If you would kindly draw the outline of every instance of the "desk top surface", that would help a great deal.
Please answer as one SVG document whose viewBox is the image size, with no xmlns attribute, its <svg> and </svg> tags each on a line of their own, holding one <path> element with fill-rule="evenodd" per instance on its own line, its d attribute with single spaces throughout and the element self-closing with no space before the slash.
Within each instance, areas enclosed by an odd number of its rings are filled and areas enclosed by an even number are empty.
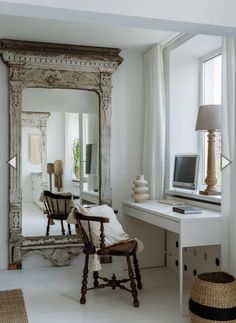
<svg viewBox="0 0 236 323">
<path fill-rule="evenodd" d="M 127 201 L 123 202 L 123 206 L 130 207 L 142 211 L 166 218 L 170 219 L 177 222 L 202 221 L 210 221 L 221 220 L 222 217 L 220 212 L 215 211 L 202 208 L 201 207 L 202 213 L 200 214 L 184 214 L 172 211 L 173 206 L 158 202 L 157 200 L 147 200 L 146 202 L 142 203 L 138 203 Z"/>
</svg>

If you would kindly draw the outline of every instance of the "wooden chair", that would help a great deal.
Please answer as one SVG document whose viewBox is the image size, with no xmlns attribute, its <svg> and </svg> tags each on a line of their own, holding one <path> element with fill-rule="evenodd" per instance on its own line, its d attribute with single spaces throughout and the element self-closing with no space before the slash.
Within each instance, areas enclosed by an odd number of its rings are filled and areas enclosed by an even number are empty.
<svg viewBox="0 0 236 323">
<path fill-rule="evenodd" d="M 46 236 L 49 236 L 50 224 L 51 221 L 55 220 L 59 220 L 61 223 L 61 229 L 62 235 L 65 235 L 65 231 L 63 222 L 65 219 L 66 221 L 68 216 L 71 211 L 72 205 L 71 203 L 72 199 L 72 194 L 69 193 L 55 194 L 49 191 L 44 191 L 44 199 L 45 197 L 44 204 L 46 209 L 47 215 L 48 220 L 46 230 Z M 68 228 L 68 234 L 71 235 L 71 228 L 69 223 L 67 224 Z"/>
<path fill-rule="evenodd" d="M 110 287 L 114 290 L 118 287 L 131 293 L 133 298 L 133 304 L 135 307 L 139 307 L 138 295 L 136 287 L 136 281 L 138 289 L 142 289 L 141 276 L 140 274 L 138 260 L 136 254 L 137 243 L 135 239 L 124 243 L 117 244 L 107 247 L 105 245 L 104 224 L 109 223 L 109 218 L 97 216 L 87 216 L 77 212 L 75 216 L 76 216 L 78 227 L 78 232 L 81 236 L 84 242 L 84 246 L 83 251 L 85 255 L 85 261 L 84 265 L 82 285 L 81 290 L 81 296 L 80 303 L 85 305 L 86 301 L 86 297 L 85 296 L 88 290 L 96 289 L 99 288 Z M 99 276 L 98 271 L 93 271 L 94 286 L 90 288 L 87 287 L 87 283 L 89 258 L 90 255 L 94 255 L 96 252 L 96 249 L 93 242 L 90 224 L 91 220 L 92 221 L 100 222 L 100 248 L 97 252 L 98 256 L 119 256 L 126 257 L 128 268 L 128 278 L 120 280 L 117 279 L 114 273 L 110 279 Z M 88 228 L 89 234 L 87 234 L 82 225 L 82 221 L 88 221 Z M 135 275 L 133 271 L 130 257 L 133 256 L 133 260 Z M 122 284 L 130 282 L 130 290 Z M 100 284 L 99 279 L 104 283 Z"/>
</svg>

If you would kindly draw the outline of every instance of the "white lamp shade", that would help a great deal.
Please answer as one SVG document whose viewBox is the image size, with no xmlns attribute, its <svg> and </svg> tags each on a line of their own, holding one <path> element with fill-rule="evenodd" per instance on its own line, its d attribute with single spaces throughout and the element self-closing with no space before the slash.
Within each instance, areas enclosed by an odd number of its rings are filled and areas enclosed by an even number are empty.
<svg viewBox="0 0 236 323">
<path fill-rule="evenodd" d="M 202 131 L 211 130 L 209 129 L 220 130 L 221 128 L 221 116 L 222 106 L 220 105 L 203 105 L 199 107 L 199 108 L 196 125 L 195 130 Z"/>
</svg>

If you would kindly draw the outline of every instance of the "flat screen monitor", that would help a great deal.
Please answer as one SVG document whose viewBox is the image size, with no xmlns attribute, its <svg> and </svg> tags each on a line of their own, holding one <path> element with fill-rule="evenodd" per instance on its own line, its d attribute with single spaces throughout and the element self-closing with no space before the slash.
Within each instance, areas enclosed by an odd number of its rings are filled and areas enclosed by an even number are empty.
<svg viewBox="0 0 236 323">
<path fill-rule="evenodd" d="M 98 173 L 98 143 L 93 143 L 89 144 L 86 144 L 86 163 L 85 172 L 86 174 L 97 175 Z"/>
<path fill-rule="evenodd" d="M 175 155 L 174 168 L 173 183 L 173 187 L 177 188 L 193 190 L 196 190 L 197 188 L 198 171 L 199 157 L 198 155 L 185 155 L 181 154 L 183 155 Z"/>
</svg>

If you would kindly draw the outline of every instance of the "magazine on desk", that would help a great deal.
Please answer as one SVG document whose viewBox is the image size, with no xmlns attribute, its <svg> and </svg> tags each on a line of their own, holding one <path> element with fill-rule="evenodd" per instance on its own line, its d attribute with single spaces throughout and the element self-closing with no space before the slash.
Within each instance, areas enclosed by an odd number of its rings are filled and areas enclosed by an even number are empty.
<svg viewBox="0 0 236 323">
<path fill-rule="evenodd" d="M 202 209 L 197 207 L 192 206 L 188 206 L 184 205 L 186 206 L 175 206 L 171 209 L 175 212 L 186 214 L 200 214 L 202 213 Z"/>
</svg>

